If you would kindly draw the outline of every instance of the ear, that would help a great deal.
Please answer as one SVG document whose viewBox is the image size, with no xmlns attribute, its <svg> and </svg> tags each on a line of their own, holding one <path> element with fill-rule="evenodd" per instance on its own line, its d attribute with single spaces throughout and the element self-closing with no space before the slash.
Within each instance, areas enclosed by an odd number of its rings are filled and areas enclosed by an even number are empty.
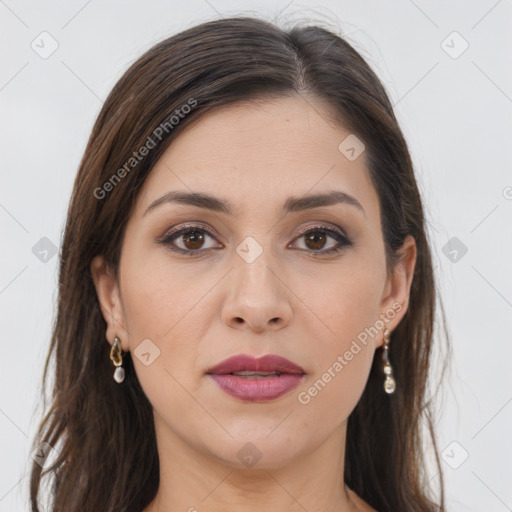
<svg viewBox="0 0 512 512">
<path fill-rule="evenodd" d="M 119 285 L 112 270 L 106 262 L 103 256 L 100 255 L 93 258 L 90 268 L 101 310 L 106 323 L 107 322 L 106 339 L 112 345 L 116 336 L 120 338 L 123 351 L 128 351 L 128 333 L 126 327 L 125 317 L 121 302 Z"/>
<path fill-rule="evenodd" d="M 388 278 L 381 303 L 380 318 L 388 319 L 383 330 L 386 328 L 392 331 L 397 327 L 403 317 L 406 313 L 409 303 L 410 290 L 413 278 L 417 255 L 417 250 L 414 238 L 409 234 L 405 239 L 403 245 L 398 250 L 400 259 L 394 268 L 392 275 Z M 383 341 L 383 337 L 381 336 L 380 343 L 377 347 L 382 345 Z"/>
</svg>

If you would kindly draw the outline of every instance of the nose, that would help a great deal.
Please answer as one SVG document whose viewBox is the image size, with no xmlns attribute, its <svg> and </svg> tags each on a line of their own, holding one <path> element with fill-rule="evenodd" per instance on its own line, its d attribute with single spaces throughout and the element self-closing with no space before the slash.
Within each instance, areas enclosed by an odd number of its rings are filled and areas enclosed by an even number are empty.
<svg viewBox="0 0 512 512">
<path fill-rule="evenodd" d="M 242 260 L 236 262 L 235 267 L 229 274 L 230 278 L 227 284 L 229 288 L 228 295 L 223 305 L 222 318 L 225 323 L 231 327 L 242 330 L 257 333 L 282 329 L 290 323 L 292 316 L 292 310 L 290 300 L 293 294 L 286 285 L 278 270 L 267 265 L 268 261 L 262 255 L 255 262 L 247 263 Z"/>
</svg>

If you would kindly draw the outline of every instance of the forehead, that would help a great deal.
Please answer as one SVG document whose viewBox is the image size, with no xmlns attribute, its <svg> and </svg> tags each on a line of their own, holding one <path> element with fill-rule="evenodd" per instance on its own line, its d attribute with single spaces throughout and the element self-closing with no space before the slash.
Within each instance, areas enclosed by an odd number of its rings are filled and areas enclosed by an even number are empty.
<svg viewBox="0 0 512 512">
<path fill-rule="evenodd" d="M 179 134 L 152 169 L 138 197 L 136 211 L 141 216 L 150 203 L 170 190 L 206 193 L 228 199 L 241 214 L 249 204 L 257 204 L 260 208 L 281 207 L 285 198 L 331 190 L 340 190 L 357 198 L 366 211 L 372 212 L 378 199 L 368 174 L 364 152 L 354 160 L 349 160 L 338 146 L 351 135 L 349 131 L 332 122 L 326 105 L 310 98 L 294 96 L 255 102 L 241 102 L 217 108 L 205 114 Z"/>
</svg>

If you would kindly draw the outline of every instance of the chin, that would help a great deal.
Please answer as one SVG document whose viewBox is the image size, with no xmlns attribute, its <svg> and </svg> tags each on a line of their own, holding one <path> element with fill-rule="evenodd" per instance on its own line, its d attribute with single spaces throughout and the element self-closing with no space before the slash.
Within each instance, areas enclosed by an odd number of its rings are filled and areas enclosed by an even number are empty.
<svg viewBox="0 0 512 512">
<path fill-rule="evenodd" d="M 265 433 L 261 432 L 260 434 L 252 436 L 246 434 L 240 438 L 234 437 L 215 443 L 210 447 L 205 447 L 210 453 L 214 457 L 221 463 L 238 470 L 243 469 L 254 470 L 271 470 L 280 468 L 289 465 L 298 454 L 297 451 L 298 445 L 294 442 L 294 453 L 290 452 L 290 437 L 286 436 L 287 442 L 277 436 L 274 440 Z"/>
</svg>

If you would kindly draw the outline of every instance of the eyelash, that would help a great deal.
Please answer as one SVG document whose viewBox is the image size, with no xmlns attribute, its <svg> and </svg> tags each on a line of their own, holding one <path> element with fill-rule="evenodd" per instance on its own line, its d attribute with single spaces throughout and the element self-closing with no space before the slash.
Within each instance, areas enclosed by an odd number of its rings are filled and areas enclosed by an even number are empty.
<svg viewBox="0 0 512 512">
<path fill-rule="evenodd" d="M 306 229 L 299 234 L 296 239 L 311 233 L 321 232 L 327 234 L 336 240 L 340 245 L 337 247 L 326 250 L 305 250 L 315 257 L 324 255 L 337 253 L 344 249 L 353 245 L 351 241 L 340 231 L 335 230 L 327 226 L 321 225 Z M 215 235 L 208 229 L 200 226 L 186 225 L 179 228 L 175 228 L 166 233 L 163 238 L 156 241 L 165 246 L 169 246 L 173 240 L 179 238 L 180 236 L 190 232 L 202 232 L 208 234 L 211 238 L 215 239 Z M 175 247 L 169 247 L 172 251 L 189 256 L 194 256 L 200 253 L 207 252 L 216 249 L 209 249 L 187 250 Z"/>
</svg>

